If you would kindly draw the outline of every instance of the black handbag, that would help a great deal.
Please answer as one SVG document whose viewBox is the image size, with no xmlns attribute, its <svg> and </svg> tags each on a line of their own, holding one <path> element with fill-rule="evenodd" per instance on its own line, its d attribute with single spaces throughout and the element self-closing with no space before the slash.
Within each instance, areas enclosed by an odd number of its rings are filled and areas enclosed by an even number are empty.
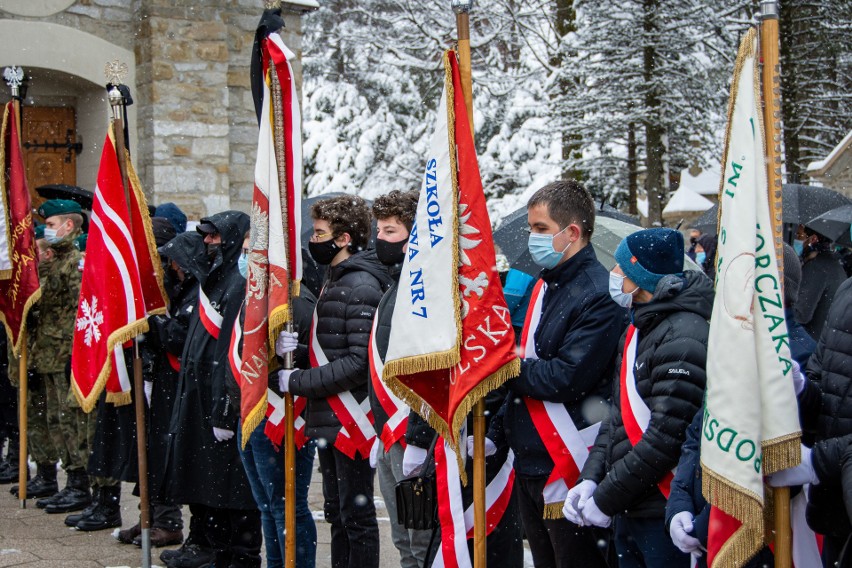
<svg viewBox="0 0 852 568">
<path fill-rule="evenodd" d="M 411 530 L 429 530 L 437 526 L 437 492 L 435 474 L 434 450 L 438 437 L 436 433 L 430 446 L 423 471 L 417 476 L 403 480 L 397 483 L 395 488 L 398 523 Z"/>
</svg>

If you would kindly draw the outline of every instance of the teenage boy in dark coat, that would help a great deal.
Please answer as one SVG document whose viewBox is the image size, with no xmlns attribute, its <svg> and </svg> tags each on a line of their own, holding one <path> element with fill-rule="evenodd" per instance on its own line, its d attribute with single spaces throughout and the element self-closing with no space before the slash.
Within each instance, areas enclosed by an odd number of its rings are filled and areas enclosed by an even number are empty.
<svg viewBox="0 0 852 568">
<path fill-rule="evenodd" d="M 666 532 L 664 523 L 665 509 L 672 469 L 677 465 L 687 429 L 701 405 L 706 381 L 705 370 L 710 317 L 713 303 L 712 283 L 702 272 L 684 271 L 684 246 L 682 233 L 672 229 L 656 228 L 637 232 L 624 239 L 615 252 L 617 265 L 611 273 L 610 294 L 619 305 L 629 308 L 632 324 L 622 338 L 613 382 L 612 409 L 609 419 L 604 421 L 590 455 L 580 475 L 581 482 L 569 492 L 564 509 L 567 518 L 587 526 L 608 527 L 615 518 L 615 542 L 621 567 L 655 566 L 660 567 L 689 566 L 689 556 L 676 548 Z M 642 406 L 649 420 L 642 425 Z M 634 365 L 621 364 L 632 359 Z"/>
<path fill-rule="evenodd" d="M 392 282 L 387 270 L 377 259 L 374 251 L 365 251 L 370 234 L 370 212 L 364 200 L 355 196 L 341 196 L 318 201 L 312 207 L 313 233 L 309 243 L 310 254 L 317 263 L 329 266 L 325 282 L 316 305 L 313 342 L 316 346 L 311 355 L 314 368 L 279 372 L 279 390 L 308 398 L 306 436 L 317 439 L 323 485 L 325 518 L 332 526 L 331 556 L 333 568 L 377 568 L 379 563 L 379 534 L 374 505 L 372 500 L 374 472 L 369 463 L 369 449 L 344 452 L 341 417 L 332 407 L 339 395 L 351 394 L 359 406 L 367 397 L 368 368 L 367 353 L 373 318 L 384 291 Z M 323 364 L 315 358 L 327 360 Z"/>
<path fill-rule="evenodd" d="M 536 567 L 565 568 L 569 567 L 588 568 L 605 565 L 603 551 L 598 545 L 599 535 L 589 528 L 578 526 L 561 517 L 559 503 L 546 505 L 543 493 L 555 465 L 543 440 L 553 436 L 553 432 L 538 432 L 525 399 L 562 404 L 579 431 L 591 426 L 605 409 L 604 401 L 609 394 L 615 351 L 625 320 L 625 311 L 611 300 L 608 289 L 608 272 L 597 259 L 590 241 L 594 230 L 595 207 L 589 192 L 576 181 L 560 181 L 548 185 L 536 192 L 528 203 L 529 248 L 534 261 L 544 269 L 540 276 L 547 287 L 543 297 L 541 318 L 533 337 L 537 357 L 523 359 L 520 376 L 505 383 L 510 391 L 497 417 L 490 424 L 488 436 L 499 449 L 505 439 L 515 453 L 516 486 L 523 525 Z"/>
</svg>

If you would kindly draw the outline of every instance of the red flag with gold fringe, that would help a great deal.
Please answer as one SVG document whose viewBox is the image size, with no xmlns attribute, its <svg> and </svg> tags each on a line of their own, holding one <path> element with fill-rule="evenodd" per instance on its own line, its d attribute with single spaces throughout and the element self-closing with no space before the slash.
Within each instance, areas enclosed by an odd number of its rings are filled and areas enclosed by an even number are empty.
<svg viewBox="0 0 852 568">
<path fill-rule="evenodd" d="M 22 331 L 29 309 L 38 299 L 41 293 L 37 270 L 38 262 L 33 225 L 30 197 L 25 176 L 25 168 L 19 140 L 17 124 L 13 102 L 5 104 L 0 135 L 0 162 L 3 166 L 3 172 L 0 178 L 0 197 L 3 207 L 2 222 L 0 229 L 0 303 L 0 316 L 6 328 L 8 341 L 17 356 L 23 337 Z"/>
<path fill-rule="evenodd" d="M 162 286 L 162 269 L 157 252 L 146 202 L 138 179 L 128 157 L 127 162 L 129 191 L 126 197 L 114 142 L 114 135 L 111 128 L 104 143 L 94 198 L 72 352 L 72 388 L 83 410 L 88 412 L 93 409 L 102 390 L 107 388 L 107 400 L 119 404 L 129 403 L 131 384 L 125 365 L 123 343 L 148 330 L 147 316 L 166 312 L 166 296 Z"/>
</svg>

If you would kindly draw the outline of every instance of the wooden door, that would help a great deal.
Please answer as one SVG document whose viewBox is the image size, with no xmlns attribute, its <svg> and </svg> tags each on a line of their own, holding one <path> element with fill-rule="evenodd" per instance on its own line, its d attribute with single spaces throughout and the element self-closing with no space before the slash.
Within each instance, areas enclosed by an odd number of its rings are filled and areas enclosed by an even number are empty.
<svg viewBox="0 0 852 568">
<path fill-rule="evenodd" d="M 35 188 L 50 184 L 61 184 L 76 185 L 76 159 L 77 155 L 75 111 L 73 108 L 51 107 L 22 107 L 22 138 L 27 180 L 35 208 L 45 200 L 36 193 Z"/>
</svg>

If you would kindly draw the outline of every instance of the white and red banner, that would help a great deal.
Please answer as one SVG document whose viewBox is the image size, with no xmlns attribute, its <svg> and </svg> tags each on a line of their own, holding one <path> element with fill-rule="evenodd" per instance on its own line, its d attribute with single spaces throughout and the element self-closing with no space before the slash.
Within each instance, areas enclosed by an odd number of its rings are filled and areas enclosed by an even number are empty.
<svg viewBox="0 0 852 568">
<path fill-rule="evenodd" d="M 351 459 L 355 458 L 356 454 L 360 453 L 362 458 L 368 459 L 376 437 L 375 431 L 373 427 L 373 419 L 368 396 L 360 404 L 350 391 L 345 391 L 325 398 L 336 415 L 342 426 L 334 443 L 334 447 Z M 324 353 L 316 335 L 316 331 L 318 315 L 315 308 L 311 329 L 311 342 L 309 346 L 309 355 L 312 367 L 326 366 L 329 362 Z"/>
<path fill-rule="evenodd" d="M 102 389 L 107 388 L 107 400 L 119 404 L 130 402 L 130 382 L 125 364 L 122 344 L 148 329 L 147 320 L 148 315 L 166 312 L 166 296 L 162 286 L 162 268 L 157 253 L 146 201 L 128 155 L 126 159 L 129 186 L 126 197 L 114 142 L 114 135 L 111 127 L 104 143 L 93 204 L 72 352 L 72 379 L 73 391 L 84 411 L 91 412 Z"/>
<path fill-rule="evenodd" d="M 398 441 L 405 447 L 404 438 L 408 423 L 409 407 L 392 392 L 387 387 L 384 383 L 382 377 L 384 365 L 375 342 L 375 338 L 379 315 L 378 310 L 375 315 L 369 343 L 369 364 L 372 387 L 383 409 L 388 416 L 388 420 L 383 427 L 381 432 L 377 432 L 385 452 L 390 451 L 391 446 Z"/>
<path fill-rule="evenodd" d="M 469 411 L 478 400 L 519 372 L 520 364 L 515 353 L 513 328 L 495 266 L 494 244 L 455 53 L 449 50 L 444 57 L 445 71 L 444 89 L 437 114 L 438 121 L 427 158 L 415 220 L 399 282 L 383 376 L 384 382 L 394 394 L 422 416 L 454 447 L 458 447 L 460 429 Z"/>
<path fill-rule="evenodd" d="M 741 41 L 732 86 L 720 194 L 721 212 L 717 255 L 716 290 L 708 340 L 707 383 L 701 454 L 704 494 L 712 508 L 708 545 L 708 560 L 712 567 L 743 565 L 764 545 L 764 476 L 800 463 L 800 432 L 796 398 L 791 374 L 792 364 L 770 206 L 758 63 L 758 37 L 754 28 Z"/>
<path fill-rule="evenodd" d="M 263 101 L 259 114 L 260 118 L 252 209 L 246 292 L 246 311 L 242 355 L 241 413 L 244 442 L 267 414 L 267 393 L 270 352 L 279 333 L 290 316 L 290 286 L 301 279 L 302 264 L 300 235 L 301 231 L 302 158 L 301 123 L 298 95 L 291 63 L 295 56 L 284 44 L 279 33 L 271 33 L 261 42 L 262 76 L 252 78 L 262 83 Z"/>
<path fill-rule="evenodd" d="M 0 204 L 3 208 L 0 218 L 0 289 L 0 317 L 5 325 L 9 344 L 16 356 L 25 337 L 23 332 L 27 315 L 32 305 L 39 299 L 41 292 L 38 277 L 38 253 L 36 249 L 30 196 L 25 175 L 25 167 L 19 140 L 18 127 L 13 103 L 9 102 L 4 107 L 0 137 L 0 163 L 3 169 L 0 173 Z"/>
<path fill-rule="evenodd" d="M 587 459 L 601 425 L 599 422 L 580 430 L 573 421 L 564 404 L 538 400 L 527 397 L 523 398 L 536 430 L 554 462 L 554 468 L 543 491 L 544 503 L 544 519 L 563 519 L 562 508 L 570 488 L 574 486 Z M 543 300 L 547 287 L 543 280 L 539 279 L 533 288 L 521 336 L 519 351 L 523 358 L 539 358 L 535 349 L 534 336 L 541 319 Z"/>
</svg>

